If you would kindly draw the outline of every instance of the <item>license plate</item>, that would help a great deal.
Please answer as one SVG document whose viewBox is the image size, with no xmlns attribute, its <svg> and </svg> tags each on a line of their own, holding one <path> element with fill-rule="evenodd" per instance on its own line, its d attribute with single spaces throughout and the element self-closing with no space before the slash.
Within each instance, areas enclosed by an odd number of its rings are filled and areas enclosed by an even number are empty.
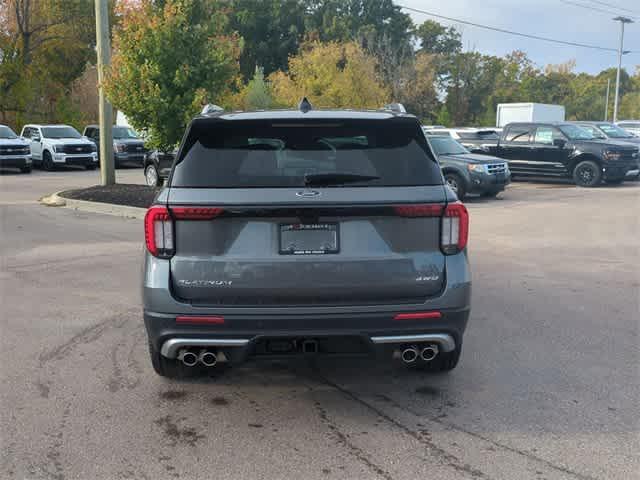
<svg viewBox="0 0 640 480">
<path fill-rule="evenodd" d="M 279 253 L 285 255 L 311 255 L 339 253 L 339 248 L 338 223 L 326 223 L 322 224 L 280 224 L 279 239 L 280 244 Z"/>
</svg>

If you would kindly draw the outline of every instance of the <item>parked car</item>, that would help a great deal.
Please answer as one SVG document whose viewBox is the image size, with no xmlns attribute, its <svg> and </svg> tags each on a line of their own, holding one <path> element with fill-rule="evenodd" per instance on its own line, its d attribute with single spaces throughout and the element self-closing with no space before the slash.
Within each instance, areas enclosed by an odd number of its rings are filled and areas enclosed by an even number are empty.
<svg viewBox="0 0 640 480">
<path fill-rule="evenodd" d="M 29 142 L 22 138 L 17 136 L 13 130 L 9 127 L 4 125 L 0 125 L 0 168 L 16 168 L 25 173 L 31 173 L 32 169 L 32 160 Z"/>
<path fill-rule="evenodd" d="M 496 156 L 508 160 L 512 176 L 544 176 L 572 178 L 576 185 L 586 187 L 598 186 L 603 180 L 609 183 L 619 183 L 623 181 L 627 172 L 636 167 L 638 159 L 638 149 L 632 145 L 625 145 L 596 139 L 589 131 L 575 124 L 564 122 L 550 123 L 511 123 L 505 127 L 497 149 Z"/>
<path fill-rule="evenodd" d="M 606 140 L 611 143 L 634 144 L 640 149 L 640 137 L 635 136 L 629 132 L 612 123 L 603 121 L 599 122 L 591 122 L 579 121 L 574 123 L 590 131 L 595 138 L 599 140 Z M 627 178 L 640 178 L 640 159 L 639 157 L 635 168 L 627 172 Z"/>
<path fill-rule="evenodd" d="M 144 162 L 144 174 L 146 184 L 150 186 L 162 186 L 168 178 L 178 150 L 171 152 L 161 152 L 157 150 L 154 150 L 147 155 Z"/>
<path fill-rule="evenodd" d="M 438 129 L 425 129 L 425 133 L 429 135 L 435 135 L 448 136 L 456 140 L 460 143 L 472 153 L 482 153 L 491 155 L 495 152 L 500 136 L 495 129 L 459 128 L 440 128 Z"/>
<path fill-rule="evenodd" d="M 98 160 L 95 144 L 81 135 L 75 128 L 67 125 L 44 125 L 30 124 L 23 127 L 21 135 L 30 141 L 31 152 L 34 165 L 42 166 L 46 170 L 53 170 L 58 166 L 72 165 L 83 166 L 90 171 L 98 167 Z"/>
<path fill-rule="evenodd" d="M 114 162 L 116 168 L 124 166 L 135 166 L 140 167 L 144 166 L 145 158 L 148 152 L 144 145 L 144 143 L 133 129 L 128 126 L 120 126 L 116 125 L 112 127 Z M 84 130 L 83 135 L 90 139 L 95 145 L 99 151 L 99 140 L 100 130 L 98 125 L 87 125 Z"/>
<path fill-rule="evenodd" d="M 616 123 L 617 126 L 635 135 L 636 136 L 640 137 L 640 120 L 627 120 L 623 121 L 620 121 Z"/>
<path fill-rule="evenodd" d="M 471 153 L 457 141 L 450 137 L 428 135 L 428 140 L 439 161 L 446 184 L 456 193 L 457 197 L 462 201 L 468 193 L 477 194 L 488 197 L 494 197 L 506 188 L 512 178 L 507 164 L 504 160 L 490 156 Z"/>
<path fill-rule="evenodd" d="M 370 354 L 433 371 L 449 371 L 457 365 L 470 308 L 470 275 L 467 256 L 468 212 L 449 189 L 444 188 L 440 169 L 415 116 L 389 111 L 314 110 L 304 100 L 299 110 L 217 113 L 196 117 L 188 127 L 167 184 L 146 214 L 143 286 L 144 320 L 149 339 L 152 366 L 160 376 L 180 376 L 222 363 L 274 357 Z"/>
</svg>

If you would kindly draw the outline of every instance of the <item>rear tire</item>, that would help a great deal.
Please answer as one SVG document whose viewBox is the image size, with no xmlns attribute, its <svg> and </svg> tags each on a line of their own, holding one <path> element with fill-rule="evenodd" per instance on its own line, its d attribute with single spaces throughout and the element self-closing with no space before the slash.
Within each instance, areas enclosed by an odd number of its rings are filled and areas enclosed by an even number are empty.
<svg viewBox="0 0 640 480">
<path fill-rule="evenodd" d="M 148 344 L 152 366 L 155 372 L 160 376 L 173 379 L 187 378 L 196 376 L 199 371 L 198 366 L 190 367 L 186 366 L 176 359 L 170 359 L 165 357 L 158 351 L 154 347 L 150 340 Z"/>
<path fill-rule="evenodd" d="M 431 373 L 448 372 L 456 368 L 461 355 L 461 346 L 457 346 L 456 349 L 450 352 L 440 352 L 436 358 L 429 362 L 425 362 L 420 360 L 414 364 L 411 364 L 409 368 Z"/>
<path fill-rule="evenodd" d="M 455 173 L 445 173 L 444 178 L 446 183 L 456 194 L 459 200 L 461 201 L 465 198 L 466 194 L 464 180 L 459 174 Z"/>
<path fill-rule="evenodd" d="M 596 187 L 602 182 L 602 171 L 600 167 L 596 162 L 589 160 L 585 160 L 576 165 L 573 172 L 573 180 L 576 185 L 582 187 Z"/>
</svg>

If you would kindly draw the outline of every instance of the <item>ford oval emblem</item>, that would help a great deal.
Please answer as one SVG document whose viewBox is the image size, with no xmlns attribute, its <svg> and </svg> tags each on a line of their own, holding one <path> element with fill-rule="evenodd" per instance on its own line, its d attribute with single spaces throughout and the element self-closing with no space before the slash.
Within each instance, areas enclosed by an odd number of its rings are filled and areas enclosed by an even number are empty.
<svg viewBox="0 0 640 480">
<path fill-rule="evenodd" d="M 313 190 L 302 190 L 304 191 L 300 191 L 296 192 L 296 196 L 306 198 L 310 198 L 318 196 L 321 194 L 319 191 Z"/>
</svg>

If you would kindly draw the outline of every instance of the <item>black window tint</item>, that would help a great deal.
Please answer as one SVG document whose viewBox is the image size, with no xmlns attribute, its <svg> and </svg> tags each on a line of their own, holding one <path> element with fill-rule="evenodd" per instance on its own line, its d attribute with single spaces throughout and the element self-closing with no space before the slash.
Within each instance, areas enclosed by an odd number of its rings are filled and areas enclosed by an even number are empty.
<svg viewBox="0 0 640 480">
<path fill-rule="evenodd" d="M 461 139 L 466 140 L 485 140 L 487 141 L 494 140 L 498 141 L 499 137 L 496 132 L 492 131 L 485 131 L 469 132 L 459 131 L 457 132 Z"/>
<path fill-rule="evenodd" d="M 317 121 L 200 121 L 192 125 L 174 170 L 171 185 L 175 187 L 303 187 L 305 175 L 341 173 L 378 177 L 380 178 L 348 184 L 351 186 L 400 186 L 441 184 L 441 174 L 418 123 L 410 119 L 359 121 L 341 119 Z"/>
<path fill-rule="evenodd" d="M 530 139 L 531 131 L 531 127 L 527 126 L 522 126 L 518 125 L 509 127 L 505 140 L 508 142 L 521 143 L 529 143 Z"/>
</svg>

